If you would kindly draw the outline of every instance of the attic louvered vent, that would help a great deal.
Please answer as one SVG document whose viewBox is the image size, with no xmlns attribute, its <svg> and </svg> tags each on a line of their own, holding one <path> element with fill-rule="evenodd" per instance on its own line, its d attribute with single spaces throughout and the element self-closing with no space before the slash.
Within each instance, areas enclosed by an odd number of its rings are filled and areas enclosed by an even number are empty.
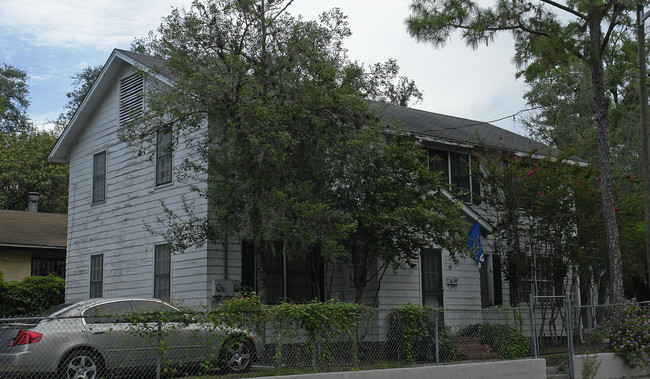
<svg viewBox="0 0 650 379">
<path fill-rule="evenodd" d="M 119 126 L 122 127 L 141 115 L 143 111 L 143 98 L 144 78 L 140 75 L 136 74 L 120 80 L 119 95 L 120 104 L 119 109 Z"/>
</svg>

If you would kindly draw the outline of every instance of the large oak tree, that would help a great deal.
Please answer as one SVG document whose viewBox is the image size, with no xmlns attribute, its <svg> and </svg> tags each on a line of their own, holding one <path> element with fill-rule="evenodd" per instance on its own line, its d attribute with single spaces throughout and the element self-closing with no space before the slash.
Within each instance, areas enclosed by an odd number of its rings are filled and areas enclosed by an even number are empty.
<svg viewBox="0 0 650 379">
<path fill-rule="evenodd" d="M 429 200 L 416 205 L 413 200 L 427 199 L 435 193 L 437 180 L 423 184 L 416 166 L 417 144 L 404 141 L 400 148 L 385 139 L 385 133 L 399 135 L 399 127 L 383 124 L 371 112 L 368 99 L 388 99 L 405 104 L 419 93 L 411 81 L 398 77 L 395 61 L 367 68 L 349 60 L 341 42 L 351 34 L 345 17 L 337 9 L 323 13 L 319 21 L 307 21 L 293 17 L 286 11 L 292 1 L 274 0 L 215 0 L 195 1 L 189 10 L 174 10 L 150 38 L 137 41 L 134 50 L 164 58 L 166 63 L 162 73 L 172 79 L 171 86 L 162 86 L 146 94 L 147 110 L 142 117 L 122 130 L 122 137 L 144 151 L 152 152 L 157 131 L 172 129 L 175 144 L 181 139 L 192 141 L 193 155 L 181 169 L 186 176 L 194 173 L 208 180 L 208 188 L 200 193 L 210 202 L 208 217 L 197 216 L 188 205 L 185 215 L 167 211 L 166 237 L 176 251 L 208 241 L 221 241 L 228 235 L 235 235 L 254 244 L 257 292 L 262 300 L 267 300 L 264 247 L 268 241 L 282 242 L 289 258 L 315 251 L 325 259 L 344 258 L 346 249 L 352 256 L 348 261 L 351 265 L 375 263 L 378 256 L 395 269 L 413 258 L 413 252 L 431 242 L 419 238 L 419 232 L 431 227 L 424 235 L 436 234 L 435 242 L 458 252 L 465 229 L 457 217 L 440 217 L 453 213 L 455 206 L 448 202 L 436 209 L 415 209 L 433 203 Z M 370 198 L 362 196 L 363 184 L 375 185 L 391 215 L 370 212 Z M 354 255 L 373 243 L 383 249 L 373 260 L 357 259 Z M 397 228 L 413 234 L 418 243 L 394 244 Z M 373 275 L 355 266 L 355 283 L 362 288 Z M 374 233 L 357 234 L 362 226 L 377 229 Z M 367 208 L 355 209 L 348 206 L 353 203 Z"/>
</svg>

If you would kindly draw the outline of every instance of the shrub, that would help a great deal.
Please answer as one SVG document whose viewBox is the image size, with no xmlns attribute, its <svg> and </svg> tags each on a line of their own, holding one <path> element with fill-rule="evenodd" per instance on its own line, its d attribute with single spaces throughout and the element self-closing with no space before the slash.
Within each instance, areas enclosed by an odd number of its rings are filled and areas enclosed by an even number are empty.
<svg viewBox="0 0 650 379">
<path fill-rule="evenodd" d="M 10 317 L 39 314 L 52 307 L 64 302 L 65 281 L 61 278 L 53 276 L 33 276 L 27 277 L 20 281 L 6 281 L 0 278 L 0 317 Z"/>
<path fill-rule="evenodd" d="M 455 340 L 449 335 L 442 319 L 443 313 L 439 310 L 425 306 L 414 305 L 409 303 L 394 310 L 389 317 L 389 339 L 391 351 L 397 350 L 398 357 L 411 363 L 422 361 L 436 361 L 436 316 L 439 320 L 437 334 L 439 351 L 438 356 L 441 361 L 456 361 L 460 357 Z"/>
<path fill-rule="evenodd" d="M 632 368 L 643 367 L 650 365 L 650 359 L 647 355 L 650 351 L 650 311 L 641 308 L 634 302 L 628 302 L 613 312 L 611 316 L 595 328 L 595 332 L 604 338 L 609 338 L 610 346 L 616 354 L 622 357 L 628 366 Z"/>
<path fill-rule="evenodd" d="M 282 303 L 272 308 L 274 323 L 274 328 L 278 334 L 278 344 L 282 343 L 281 339 L 288 341 L 305 338 L 304 353 L 311 355 L 312 367 L 318 362 L 332 363 L 334 359 L 333 353 L 336 346 L 341 346 L 346 342 L 349 346 L 356 362 L 358 351 L 357 341 L 362 316 L 369 311 L 365 307 L 355 303 L 345 303 L 334 300 L 323 302 L 315 301 L 303 304 Z M 277 346 L 276 359 L 281 360 L 282 346 Z"/>
<path fill-rule="evenodd" d="M 498 354 L 501 359 L 518 359 L 530 356 L 531 343 L 529 338 L 521 333 L 518 329 L 508 325 L 481 323 L 468 326 L 459 331 L 459 336 L 470 337 L 480 337 L 482 344 L 489 346 L 490 350 Z"/>
</svg>

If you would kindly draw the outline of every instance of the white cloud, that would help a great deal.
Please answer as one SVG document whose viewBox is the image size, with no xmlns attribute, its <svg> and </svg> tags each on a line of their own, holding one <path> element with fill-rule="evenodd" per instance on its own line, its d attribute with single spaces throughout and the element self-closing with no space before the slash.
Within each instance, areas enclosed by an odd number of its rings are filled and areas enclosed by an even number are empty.
<svg viewBox="0 0 650 379">
<path fill-rule="evenodd" d="M 490 46 L 473 51 L 456 36 L 443 48 L 435 49 L 429 45 L 417 43 L 406 31 L 404 20 L 409 13 L 410 0 L 295 0 L 289 11 L 294 15 L 303 14 L 306 19 L 314 19 L 323 11 L 338 7 L 348 16 L 353 35 L 345 44 L 351 58 L 369 64 L 396 58 L 402 67 L 402 73 L 414 79 L 425 95 L 425 101 L 415 107 L 431 111 L 485 121 L 494 120 L 524 109 L 523 84 L 514 80 L 515 69 L 511 62 L 513 52 L 512 41 L 509 37 L 499 38 Z M 135 37 L 141 37 L 157 27 L 173 7 L 189 7 L 192 0 L 0 0 L 0 30 L 9 37 L 0 37 L 0 56 L 6 61 L 18 60 L 19 56 L 39 56 L 33 52 L 47 51 L 58 55 L 20 62 L 35 67 L 21 66 L 31 74 L 31 83 L 46 86 L 48 81 L 53 82 L 46 88 L 31 87 L 35 112 L 57 114 L 65 102 L 64 94 L 69 91 L 56 89 L 60 82 L 69 85 L 69 76 L 87 66 L 103 63 L 114 47 L 127 48 Z M 52 97 L 52 92 L 61 93 L 55 112 L 49 112 L 40 97 Z M 496 124 L 513 130 L 511 121 Z M 69 60 L 72 51 L 76 60 Z M 54 79 L 58 76 L 59 80 L 55 86 Z M 40 117 L 32 115 L 35 121 Z"/>
<path fill-rule="evenodd" d="M 411 0 L 388 1 L 368 0 L 330 0 L 317 2 L 309 1 L 296 1 L 291 12 L 304 14 L 306 18 L 313 18 L 322 11 L 337 6 L 348 16 L 353 35 L 346 43 L 351 58 L 370 64 L 396 57 L 401 67 L 401 72 L 415 81 L 424 94 L 424 101 L 414 107 L 435 112 L 484 121 L 495 120 L 515 113 L 524 108 L 525 102 L 522 97 L 524 84 L 515 80 L 515 68 L 512 62 L 514 51 L 512 38 L 507 34 L 500 37 L 488 46 L 481 46 L 476 51 L 466 46 L 459 35 L 453 35 L 443 48 L 435 48 L 428 44 L 419 43 L 407 33 L 404 21 L 410 12 L 409 7 Z M 511 121 L 495 123 L 500 126 L 516 131 Z"/>
<path fill-rule="evenodd" d="M 145 35 L 148 31 L 157 27 L 162 17 L 168 14 L 172 5 L 180 7 L 188 5 L 190 0 L 181 0 L 165 2 L 154 0 L 129 1 L 121 0 L 64 0 L 60 1 L 42 0 L 5 0 L 0 3 L 0 25 L 12 31 L 21 38 L 37 46 L 52 46 L 70 48 L 81 48 L 88 47 L 111 48 L 117 46 L 128 46 L 134 37 Z"/>
</svg>

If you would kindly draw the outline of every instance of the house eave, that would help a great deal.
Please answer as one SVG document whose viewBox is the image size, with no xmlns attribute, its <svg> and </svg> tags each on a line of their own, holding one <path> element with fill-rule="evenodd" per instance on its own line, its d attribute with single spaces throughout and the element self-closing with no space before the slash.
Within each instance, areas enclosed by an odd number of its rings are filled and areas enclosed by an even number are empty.
<svg viewBox="0 0 650 379">
<path fill-rule="evenodd" d="M 77 136 L 94 109 L 103 97 L 102 95 L 108 90 L 113 83 L 113 79 L 118 75 L 124 64 L 128 64 L 143 72 L 153 75 L 157 79 L 166 84 L 172 84 L 171 80 L 153 69 L 139 62 L 135 59 L 116 49 L 115 49 L 109 57 L 97 79 L 67 125 L 48 156 L 49 162 L 60 163 L 68 163 L 70 148 L 74 143 Z"/>
<path fill-rule="evenodd" d="M 41 245 L 19 244 L 4 243 L 0 243 L 0 248 L 20 248 L 39 249 L 56 250 L 60 250 L 65 251 L 67 247 L 63 246 L 55 246 Z"/>
</svg>

